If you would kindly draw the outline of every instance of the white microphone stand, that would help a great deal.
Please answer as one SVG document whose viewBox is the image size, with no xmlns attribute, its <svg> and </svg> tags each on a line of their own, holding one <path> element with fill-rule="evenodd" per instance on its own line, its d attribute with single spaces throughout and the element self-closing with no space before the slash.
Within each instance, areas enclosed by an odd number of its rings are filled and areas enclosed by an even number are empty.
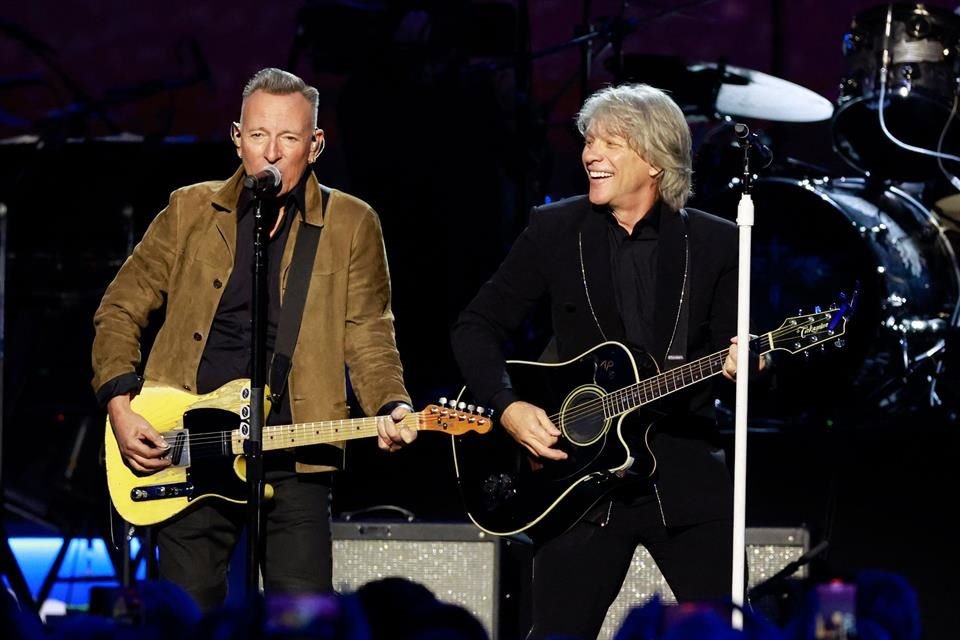
<svg viewBox="0 0 960 640">
<path fill-rule="evenodd" d="M 749 131 L 745 125 L 738 125 L 736 134 L 740 137 L 744 156 L 743 189 L 738 208 L 737 224 L 739 228 L 737 354 L 735 427 L 734 468 L 733 552 L 731 598 L 734 606 L 731 622 L 734 629 L 741 630 L 743 623 L 742 611 L 745 589 L 745 530 L 748 384 L 749 380 L 751 234 L 754 221 L 754 204 L 750 194 L 752 178 L 749 163 L 750 146 Z"/>
</svg>

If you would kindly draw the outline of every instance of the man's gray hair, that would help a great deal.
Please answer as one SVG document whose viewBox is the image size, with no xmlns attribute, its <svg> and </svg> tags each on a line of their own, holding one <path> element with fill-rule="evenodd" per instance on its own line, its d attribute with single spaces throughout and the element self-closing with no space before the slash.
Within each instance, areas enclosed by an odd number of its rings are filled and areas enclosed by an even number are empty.
<svg viewBox="0 0 960 640">
<path fill-rule="evenodd" d="M 599 90 L 586 100 L 577 117 L 577 127 L 584 136 L 593 125 L 599 126 L 604 132 L 624 138 L 630 147 L 650 164 L 662 170 L 658 177 L 659 194 L 663 201 L 673 209 L 681 209 L 691 194 L 692 160 L 692 140 L 689 126 L 680 107 L 664 91 L 645 84 L 627 84 Z"/>
<path fill-rule="evenodd" d="M 297 93 L 302 94 L 312 106 L 314 125 L 315 127 L 319 106 L 319 93 L 317 89 L 305 83 L 303 79 L 292 73 L 276 68 L 264 68 L 256 73 L 247 83 L 242 94 L 244 100 L 258 90 L 275 95 L 287 95 Z"/>
</svg>

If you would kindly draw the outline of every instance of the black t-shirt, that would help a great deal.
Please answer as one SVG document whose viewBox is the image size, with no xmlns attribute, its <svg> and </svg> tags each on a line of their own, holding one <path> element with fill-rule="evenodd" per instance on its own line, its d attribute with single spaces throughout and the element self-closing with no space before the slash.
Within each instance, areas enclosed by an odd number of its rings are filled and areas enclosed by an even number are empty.
<svg viewBox="0 0 960 640">
<path fill-rule="evenodd" d="M 254 200 L 245 189 L 238 200 L 237 209 L 238 220 L 234 268 L 227 282 L 223 284 L 224 289 L 199 365 L 197 383 L 197 393 L 207 393 L 234 379 L 251 377 L 251 350 L 252 336 L 251 311 L 253 276 L 253 233 L 255 221 Z M 267 295 L 268 299 L 266 349 L 266 360 L 268 371 L 274 348 L 280 316 L 280 265 L 294 216 L 305 212 L 305 190 L 308 172 L 305 172 L 299 183 L 291 192 L 280 198 L 265 198 L 261 209 L 267 234 L 273 228 L 282 205 L 286 209 L 279 228 L 267 244 Z M 268 425 L 289 424 L 292 420 L 288 396 L 285 391 L 266 419 Z"/>
<path fill-rule="evenodd" d="M 630 235 L 621 227 L 614 216 L 610 213 L 608 236 L 611 265 L 611 274 L 617 307 L 625 329 L 627 341 L 634 347 L 649 350 L 653 339 L 655 287 L 657 267 L 660 206 L 658 201 L 635 226 Z"/>
</svg>

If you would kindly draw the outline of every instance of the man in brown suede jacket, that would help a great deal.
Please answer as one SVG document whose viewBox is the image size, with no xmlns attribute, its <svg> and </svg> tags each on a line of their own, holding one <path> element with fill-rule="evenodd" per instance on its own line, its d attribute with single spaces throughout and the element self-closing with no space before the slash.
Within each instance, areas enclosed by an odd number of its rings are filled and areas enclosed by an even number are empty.
<svg viewBox="0 0 960 640">
<path fill-rule="evenodd" d="M 318 92 L 295 75 L 276 69 L 264 69 L 253 76 L 244 90 L 240 118 L 230 133 L 243 165 L 227 181 L 207 182 L 176 189 L 109 287 L 95 315 L 96 336 L 93 347 L 94 390 L 106 409 L 125 463 L 137 473 L 150 473 L 169 466 L 168 445 L 147 420 L 130 408 L 144 378 L 194 393 L 207 393 L 236 378 L 250 377 L 250 315 L 253 214 L 249 192 L 243 189 L 243 179 L 273 165 L 283 177 L 278 196 L 265 205 L 269 233 L 267 350 L 269 363 L 298 231 L 306 225 L 323 227 L 313 264 L 299 335 L 285 391 L 268 416 L 267 425 L 348 418 L 345 367 L 361 408 L 369 415 L 378 414 L 379 447 L 392 451 L 415 439 L 415 431 L 396 425 L 411 410 L 396 346 L 390 300 L 390 281 L 378 215 L 365 203 L 340 191 L 329 189 L 323 209 L 320 185 L 310 168 L 324 147 L 324 132 L 317 127 Z M 334 447 L 309 448 L 265 454 L 266 479 L 274 488 L 274 498 L 265 503 L 265 588 L 287 591 L 322 591 L 332 589 L 329 476 L 341 458 Z M 227 563 L 245 521 L 244 506 L 207 499 L 159 527 L 160 575 L 186 589 L 204 610 L 214 608 L 225 600 Z M 165 306 L 165 317 L 140 378 L 140 339 L 153 311 Z"/>
</svg>

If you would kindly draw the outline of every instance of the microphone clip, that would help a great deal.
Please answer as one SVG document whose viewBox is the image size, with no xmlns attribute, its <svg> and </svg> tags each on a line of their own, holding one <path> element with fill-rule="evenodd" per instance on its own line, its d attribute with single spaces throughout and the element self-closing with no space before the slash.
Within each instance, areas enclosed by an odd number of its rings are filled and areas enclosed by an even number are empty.
<svg viewBox="0 0 960 640">
<path fill-rule="evenodd" d="M 763 169 L 769 167 L 773 161 L 773 154 L 770 148 L 762 141 L 758 132 L 751 132 L 748 126 L 743 123 L 734 123 L 734 131 L 740 147 L 743 151 L 743 179 L 745 192 L 749 192 L 753 176 L 750 166 L 750 152 L 754 151 L 755 157 L 762 163 L 759 168 Z"/>
</svg>

